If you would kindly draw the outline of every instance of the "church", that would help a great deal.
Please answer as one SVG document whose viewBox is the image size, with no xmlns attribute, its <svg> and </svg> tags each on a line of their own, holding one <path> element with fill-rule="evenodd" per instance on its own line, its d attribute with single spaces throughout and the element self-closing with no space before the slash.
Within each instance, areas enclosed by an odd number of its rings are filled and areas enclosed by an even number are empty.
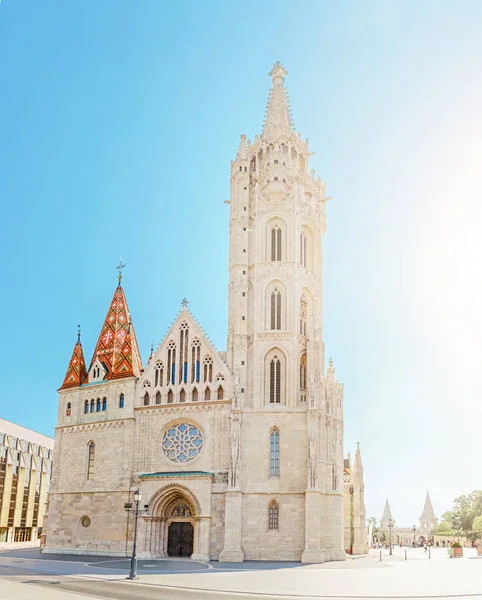
<svg viewBox="0 0 482 600">
<path fill-rule="evenodd" d="M 122 268 L 88 368 L 79 335 L 59 395 L 53 469 L 44 553 L 126 555 L 132 550 L 134 524 L 132 514 L 123 509 L 137 489 L 143 494 L 137 544 L 138 557 L 151 558 L 182 556 L 203 561 L 284 560 L 318 563 L 345 559 L 343 412 L 343 387 L 337 380 L 332 360 L 326 365 L 322 329 L 322 236 L 325 230 L 325 184 L 309 167 L 309 144 L 295 131 L 284 81 L 288 71 L 277 61 L 269 74 L 272 81 L 262 133 L 251 142 L 243 134 L 230 168 L 230 229 L 227 346 L 224 352 L 214 347 L 184 301 L 170 330 L 143 367 L 122 278 Z"/>
</svg>

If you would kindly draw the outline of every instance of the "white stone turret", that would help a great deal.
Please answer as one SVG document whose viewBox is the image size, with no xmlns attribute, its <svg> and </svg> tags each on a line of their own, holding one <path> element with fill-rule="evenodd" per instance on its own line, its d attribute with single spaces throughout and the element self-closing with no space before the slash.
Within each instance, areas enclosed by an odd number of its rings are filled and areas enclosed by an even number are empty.
<svg viewBox="0 0 482 600">
<path fill-rule="evenodd" d="M 422 514 L 419 519 L 420 527 L 420 534 L 428 538 L 429 534 L 431 533 L 433 528 L 437 525 L 438 519 L 435 515 L 428 489 L 427 492 L 426 497 Z"/>
<path fill-rule="evenodd" d="M 395 526 L 395 520 L 394 520 L 392 515 L 391 510 L 388 499 L 387 497 L 386 501 L 383 514 L 381 519 L 380 520 L 380 531 L 388 531 L 389 520 L 391 519 L 392 523 L 392 526 Z"/>
</svg>

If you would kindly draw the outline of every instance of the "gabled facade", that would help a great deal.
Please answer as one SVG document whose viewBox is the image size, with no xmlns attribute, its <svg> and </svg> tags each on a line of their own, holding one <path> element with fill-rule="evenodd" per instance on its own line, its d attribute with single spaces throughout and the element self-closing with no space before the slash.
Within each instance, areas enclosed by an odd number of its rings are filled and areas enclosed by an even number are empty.
<svg viewBox="0 0 482 600">
<path fill-rule="evenodd" d="M 140 520 L 138 552 L 143 557 L 188 556 L 201 560 L 300 560 L 310 563 L 344 559 L 343 522 L 343 386 L 337 381 L 331 361 L 326 370 L 322 335 L 321 240 L 325 227 L 325 184 L 309 170 L 309 143 L 294 131 L 284 79 L 287 74 L 282 64 L 276 62 L 270 74 L 272 82 L 263 130 L 252 144 L 242 134 L 235 160 L 231 164 L 229 283 L 228 292 L 228 338 L 226 352 L 218 353 L 184 304 L 162 344 L 152 353 L 143 371 L 124 292 L 119 283 L 100 334 L 87 375 L 79 386 L 60 390 L 55 465 L 46 548 L 48 552 L 91 552 L 123 555 L 132 538 L 132 525 L 122 508 L 138 487 L 150 509 Z M 69 416 L 64 408 L 68 402 L 73 407 Z"/>
</svg>

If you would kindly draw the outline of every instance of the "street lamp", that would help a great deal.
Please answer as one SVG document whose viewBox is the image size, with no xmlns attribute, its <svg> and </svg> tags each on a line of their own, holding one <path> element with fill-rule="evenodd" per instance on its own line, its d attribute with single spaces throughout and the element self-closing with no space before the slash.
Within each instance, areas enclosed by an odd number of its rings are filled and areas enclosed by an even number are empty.
<svg viewBox="0 0 482 600">
<path fill-rule="evenodd" d="M 132 502 L 125 503 L 124 507 L 127 512 L 134 512 L 135 521 L 134 528 L 134 537 L 133 548 L 130 567 L 130 571 L 129 575 L 126 579 L 133 580 L 137 579 L 137 541 L 138 521 L 138 517 L 148 511 L 148 507 L 149 506 L 145 505 L 144 510 L 139 510 L 139 505 L 142 499 L 142 492 L 138 489 L 134 492 L 133 496 L 135 507 L 133 510 L 132 506 Z"/>
<path fill-rule="evenodd" d="M 393 522 L 391 518 L 390 517 L 388 521 L 389 535 L 389 539 L 390 549 L 389 554 L 392 555 L 392 534 Z"/>
<path fill-rule="evenodd" d="M 353 529 L 353 496 L 354 490 L 353 486 L 349 486 L 350 500 L 350 554 L 353 555 L 353 544 L 354 540 Z"/>
<path fill-rule="evenodd" d="M 413 531 L 413 546 L 415 549 L 416 545 L 415 535 L 416 533 L 416 527 L 414 524 L 412 529 Z"/>
</svg>

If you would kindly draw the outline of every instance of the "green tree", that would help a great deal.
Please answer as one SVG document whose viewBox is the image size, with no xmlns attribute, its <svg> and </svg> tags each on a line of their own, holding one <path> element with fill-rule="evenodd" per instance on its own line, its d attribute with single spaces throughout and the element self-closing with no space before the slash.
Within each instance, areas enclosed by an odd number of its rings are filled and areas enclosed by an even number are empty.
<svg viewBox="0 0 482 600">
<path fill-rule="evenodd" d="M 477 537 L 478 538 L 482 537 L 482 515 L 478 515 L 480 516 L 475 517 L 472 525 L 472 529 L 474 533 Z"/>
<path fill-rule="evenodd" d="M 452 525 L 453 524 L 449 521 L 443 520 L 439 523 L 438 523 L 436 527 L 434 528 L 432 533 L 436 535 L 445 535 L 452 536 L 456 535 L 456 532 Z"/>
<path fill-rule="evenodd" d="M 378 534 L 379 530 L 378 526 L 378 522 L 376 518 L 374 517 L 369 517 L 367 520 L 367 527 L 369 530 L 370 524 L 374 523 L 373 524 L 372 535 L 374 536 Z"/>
<path fill-rule="evenodd" d="M 474 490 L 471 494 L 458 496 L 454 501 L 453 518 L 452 523 L 455 529 L 462 535 L 469 538 L 473 538 L 474 536 L 473 527 L 474 519 L 482 514 L 482 490 Z"/>
</svg>

